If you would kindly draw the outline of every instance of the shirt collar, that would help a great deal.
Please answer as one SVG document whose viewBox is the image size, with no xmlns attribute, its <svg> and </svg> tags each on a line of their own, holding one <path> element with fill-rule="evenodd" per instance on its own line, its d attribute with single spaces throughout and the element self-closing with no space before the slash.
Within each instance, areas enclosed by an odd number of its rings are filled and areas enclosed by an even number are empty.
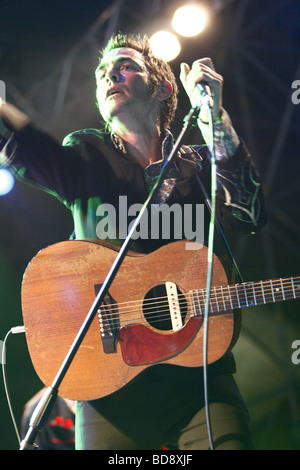
<svg viewBox="0 0 300 470">
<path fill-rule="evenodd" d="M 166 130 L 165 135 L 162 142 L 162 160 L 166 160 L 172 148 L 173 144 L 173 136 L 170 131 Z M 116 134 L 112 132 L 111 132 L 110 136 L 110 140 L 113 147 L 123 155 L 126 156 L 127 153 L 125 145 L 123 139 Z"/>
</svg>

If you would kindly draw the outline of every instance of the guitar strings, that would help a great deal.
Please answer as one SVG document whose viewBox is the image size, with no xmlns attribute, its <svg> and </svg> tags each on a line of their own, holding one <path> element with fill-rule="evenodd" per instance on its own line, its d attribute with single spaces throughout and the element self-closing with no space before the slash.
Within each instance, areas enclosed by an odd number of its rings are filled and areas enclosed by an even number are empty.
<svg viewBox="0 0 300 470">
<path fill-rule="evenodd" d="M 141 323 L 147 325 L 148 325 L 149 322 L 152 326 L 156 323 L 159 323 L 165 320 L 166 321 L 170 320 L 170 317 L 169 310 L 166 310 L 161 312 L 157 315 L 152 314 L 151 318 L 147 317 L 147 319 L 142 316 L 139 318 L 133 318 L 127 317 L 123 318 L 120 322 L 120 327 L 132 324 L 138 321 L 140 325 Z M 185 316 L 186 320 L 190 319 L 193 315 L 191 311 L 187 311 L 187 313 Z M 165 312 L 164 314 L 162 313 Z"/>
<path fill-rule="evenodd" d="M 230 290 L 243 287 L 248 285 L 248 289 L 251 289 L 249 283 L 241 284 L 225 286 L 214 286 L 213 288 L 214 292 L 211 297 L 211 303 L 220 303 L 217 297 L 220 296 L 222 297 L 222 302 L 224 305 L 223 296 L 226 302 L 230 302 L 229 297 L 236 303 L 237 299 L 236 292 L 230 292 Z M 127 301 L 108 305 L 112 308 L 118 308 L 119 312 L 124 308 L 128 308 L 128 305 L 139 304 L 142 302 L 147 304 L 147 308 L 151 308 L 152 305 L 157 305 L 157 300 L 163 300 L 163 302 L 168 303 L 168 296 L 162 296 L 160 297 L 156 297 L 149 299 L 140 299 L 132 301 Z M 199 295 L 205 296 L 205 289 L 199 289 L 195 290 L 191 290 L 188 293 L 178 294 L 178 300 L 184 299 L 188 296 L 197 295 L 197 301 L 200 302 Z M 266 289 L 261 293 L 256 292 L 254 295 L 252 292 L 252 296 L 257 298 L 266 296 L 274 294 L 274 298 L 279 293 L 274 291 L 271 285 L 270 289 Z M 293 286 L 288 289 L 290 290 L 285 289 L 283 294 L 288 295 L 292 293 L 294 298 L 295 298 Z M 250 294 L 249 290 L 247 291 L 243 291 L 243 295 L 245 296 Z M 226 294 L 225 289 L 227 289 L 229 296 L 224 294 Z M 257 282 L 257 286 L 261 284 Z M 233 293 L 236 297 L 232 297 Z M 284 298 L 282 294 L 282 301 Z M 221 292 L 217 292 L 218 289 Z M 133 310 L 129 310 L 127 313 Z"/>
<path fill-rule="evenodd" d="M 115 308 L 119 311 L 115 312 L 109 312 L 109 319 L 112 320 L 119 317 L 119 314 L 126 315 L 132 314 L 143 311 L 143 313 L 153 310 L 153 307 L 160 310 L 159 312 L 145 313 L 149 316 L 145 323 L 152 320 L 152 322 L 159 321 L 170 318 L 169 305 L 168 297 L 166 296 L 159 297 L 148 299 L 123 302 L 114 304 L 109 304 L 109 306 L 104 306 L 102 310 Z M 235 307 L 232 304 L 232 300 L 236 303 L 237 299 L 232 299 L 230 292 L 231 304 L 228 308 L 225 302 L 230 302 L 227 295 L 222 301 L 225 308 L 221 309 L 220 310 L 217 298 L 221 291 L 223 296 L 223 290 L 227 288 L 229 290 L 244 287 L 252 288 L 249 284 L 253 286 L 261 286 L 262 283 L 269 283 L 270 281 L 256 281 L 252 283 L 245 283 L 235 285 L 223 286 L 214 286 L 214 296 L 212 295 L 210 302 L 211 308 L 214 304 L 218 305 L 218 309 L 210 308 L 209 313 L 216 313 L 240 307 L 238 303 Z M 205 289 L 193 290 L 183 294 L 178 294 L 178 300 L 183 299 L 187 300 L 188 297 L 193 306 L 193 309 L 188 303 L 186 309 L 186 317 L 198 315 L 195 310 L 194 302 L 198 303 L 199 308 L 202 314 L 201 301 L 199 297 L 200 292 L 204 297 Z M 278 282 L 284 291 L 284 295 L 282 294 L 282 300 L 284 300 L 284 296 L 292 295 L 293 296 L 288 298 L 296 298 L 295 293 L 295 288 L 290 286 L 290 279 L 274 280 L 273 283 Z M 253 298 L 263 298 L 268 295 L 272 295 L 272 300 L 268 301 L 272 302 L 278 292 L 274 292 L 274 288 L 271 284 L 270 288 L 264 289 L 263 293 L 258 293 L 254 294 Z M 133 318 L 127 317 L 123 320 L 127 324 L 136 320 L 139 321 L 144 317 Z M 127 309 L 136 303 L 136 310 L 131 309 Z M 289 289 L 284 289 L 284 284 L 289 286 Z M 255 305 L 255 303 L 251 304 L 248 302 L 245 306 Z M 140 309 L 141 301 L 143 304 L 144 308 Z M 196 292 L 197 298 L 192 297 Z M 202 302 L 204 302 L 204 298 L 203 296 Z M 218 289 L 220 292 L 216 293 Z M 166 307 L 166 309 L 161 310 Z"/>
<path fill-rule="evenodd" d="M 108 304 L 110 308 L 118 308 L 119 313 L 127 313 L 134 312 L 134 310 L 129 310 L 126 312 L 121 312 L 122 309 L 127 308 L 131 305 L 135 304 L 139 304 L 142 302 L 147 304 L 147 308 L 149 309 L 153 306 L 158 306 L 158 300 L 162 300 L 162 303 L 168 303 L 168 296 L 162 296 L 160 297 L 156 297 L 149 299 L 140 299 L 133 301 L 129 301 L 112 304 Z M 205 289 L 201 289 L 197 290 L 193 290 L 186 294 L 178 294 L 178 299 L 180 300 L 189 296 L 191 297 L 195 292 L 197 295 L 197 301 L 200 302 L 199 295 L 201 293 L 203 297 L 205 293 Z M 211 303 L 219 303 L 217 299 L 217 295 L 222 295 L 222 290 L 224 294 L 224 287 L 219 287 L 214 287 L 215 292 L 219 288 L 220 292 L 216 292 L 211 297 Z M 285 294 L 288 295 L 292 293 L 295 298 L 293 287 L 288 290 L 285 290 Z M 264 290 L 264 294 L 267 295 L 273 294 L 273 289 L 271 288 L 267 290 Z M 259 297 L 263 298 L 263 293 L 256 293 L 254 297 L 258 298 Z M 231 289 L 236 287 L 234 284 L 233 286 L 226 286 L 225 288 Z M 233 300 L 231 294 L 233 293 L 229 292 L 231 299 L 235 302 L 237 301 L 235 297 Z M 225 301 L 229 302 L 228 296 L 224 296 Z M 274 298 L 277 294 L 275 291 Z M 242 285 L 239 283 L 238 287 Z M 224 303 L 223 300 L 222 298 L 222 303 Z"/>
<path fill-rule="evenodd" d="M 149 299 L 150 306 L 147 306 L 147 308 L 136 308 L 135 310 L 131 309 L 126 311 L 120 311 L 123 309 L 118 309 L 118 312 L 108 312 L 109 320 L 113 320 L 114 317 L 119 319 L 119 314 L 126 315 L 126 317 L 121 319 L 123 324 L 127 324 L 134 321 L 140 321 L 142 319 L 146 322 L 157 322 L 165 319 L 166 320 L 170 319 L 170 315 L 169 304 L 168 300 L 157 302 L 150 302 L 154 299 Z M 136 317 L 130 317 L 130 314 L 140 313 L 142 312 L 147 314 L 147 320 L 142 317 Z M 191 316 L 192 309 L 187 305 L 186 310 L 186 317 Z M 128 305 L 130 305 L 130 302 L 125 302 L 122 304 L 126 304 L 126 307 L 121 307 L 124 309 L 128 308 Z M 133 303 L 140 303 L 135 307 L 139 307 L 142 302 L 138 300 Z M 111 304 L 107 307 L 110 309 L 118 304 Z M 167 297 L 162 297 L 159 299 L 167 299 Z M 154 308 L 160 311 L 153 311 Z M 104 312 L 106 308 L 104 305 Z"/>
<path fill-rule="evenodd" d="M 259 282 L 254 283 L 250 282 L 240 284 L 225 286 L 213 286 L 214 292 L 214 296 L 215 297 L 211 296 L 212 301 L 218 302 L 217 296 L 222 296 L 222 294 L 226 293 L 226 288 L 232 300 L 232 295 L 236 296 L 236 292 L 230 292 L 236 289 L 243 289 L 243 294 L 245 296 L 251 294 L 256 297 L 262 297 L 263 299 L 264 294 L 269 295 L 274 293 L 274 297 L 279 294 L 276 287 L 275 291 L 272 286 L 264 290 L 260 293 L 258 292 L 254 293 L 249 291 L 250 289 L 252 292 L 252 287 L 249 285 L 252 284 L 255 288 L 255 284 L 260 287 L 261 283 Z M 160 299 L 164 299 L 168 300 L 168 296 L 162 296 L 160 297 L 154 297 L 150 299 L 140 299 L 132 301 L 127 301 L 114 304 L 110 304 L 111 307 L 131 304 L 143 302 L 151 305 L 151 302 L 156 303 L 156 301 Z M 178 294 L 178 299 L 183 298 L 194 293 L 205 295 L 205 289 L 198 289 L 196 290 L 192 290 L 187 293 Z M 284 294 L 288 294 L 292 293 L 295 298 L 293 287 L 290 287 L 289 290 L 284 289 Z M 282 280 L 283 283 L 291 282 L 287 280 Z M 226 295 L 225 300 L 227 301 L 229 295 Z M 245 287 L 248 288 L 248 292 L 244 290 Z M 277 280 L 280 284 L 281 286 L 281 281 Z M 237 296 L 233 300 L 236 301 Z M 215 291 L 220 290 L 220 293 Z M 283 300 L 284 298 L 283 294 L 282 296 Z"/>
<path fill-rule="evenodd" d="M 170 320 L 170 313 L 168 308 L 162 311 L 161 308 L 159 313 L 152 313 L 151 316 L 148 315 L 147 319 L 142 316 L 137 317 L 133 317 L 127 316 L 120 321 L 120 327 L 126 325 L 131 324 L 136 321 L 147 325 L 149 322 L 152 324 L 160 322 L 163 320 Z M 195 315 L 192 308 L 188 307 L 186 314 L 186 320 Z M 136 312 L 141 312 L 141 308 L 134 311 L 130 310 L 121 313 L 124 314 L 130 314 Z M 114 315 L 118 318 L 118 313 L 110 314 L 110 321 Z M 209 310 L 209 314 L 217 312 L 213 310 Z M 168 301 L 164 302 L 168 307 Z M 134 302 L 140 302 L 139 300 Z M 293 290 L 289 291 L 292 292 Z"/>
</svg>

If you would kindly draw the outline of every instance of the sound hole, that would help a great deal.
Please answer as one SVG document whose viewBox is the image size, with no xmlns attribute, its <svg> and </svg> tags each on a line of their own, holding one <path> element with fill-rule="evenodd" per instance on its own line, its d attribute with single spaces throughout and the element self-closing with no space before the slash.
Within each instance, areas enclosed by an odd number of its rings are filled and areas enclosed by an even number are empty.
<svg viewBox="0 0 300 470">
<path fill-rule="evenodd" d="M 150 325 L 155 328 L 161 330 L 172 330 L 172 326 L 166 288 L 164 284 L 160 284 L 149 290 L 144 299 L 143 304 L 143 311 L 145 318 Z M 177 288 L 178 297 L 182 322 L 184 324 L 185 319 L 187 312 L 187 303 L 185 297 L 182 292 Z"/>
</svg>

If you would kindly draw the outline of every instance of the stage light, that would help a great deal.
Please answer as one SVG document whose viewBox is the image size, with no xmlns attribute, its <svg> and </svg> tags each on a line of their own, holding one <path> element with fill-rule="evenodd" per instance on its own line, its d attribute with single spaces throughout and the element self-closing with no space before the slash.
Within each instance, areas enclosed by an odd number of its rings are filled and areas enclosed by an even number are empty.
<svg viewBox="0 0 300 470">
<path fill-rule="evenodd" d="M 177 57 L 181 50 L 181 46 L 176 36 L 170 32 L 164 31 L 159 31 L 155 33 L 150 37 L 150 42 L 153 53 L 158 57 L 163 59 L 167 61 L 170 61 Z"/>
<path fill-rule="evenodd" d="M 10 171 L 9 171 L 5 169 L 0 169 L 0 196 L 4 195 L 10 192 L 14 185 L 14 178 Z"/>
<path fill-rule="evenodd" d="M 181 35 L 186 37 L 190 37 L 198 35 L 206 26 L 208 17 L 207 12 L 203 7 L 190 5 L 186 5 L 181 7 L 176 10 L 173 16 L 172 22 L 172 26 L 177 33 Z"/>
</svg>

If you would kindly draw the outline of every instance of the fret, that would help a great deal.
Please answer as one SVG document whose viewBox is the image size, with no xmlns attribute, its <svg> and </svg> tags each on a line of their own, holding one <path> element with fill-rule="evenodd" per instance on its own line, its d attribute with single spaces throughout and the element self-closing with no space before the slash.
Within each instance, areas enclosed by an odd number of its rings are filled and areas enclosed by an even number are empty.
<svg viewBox="0 0 300 470">
<path fill-rule="evenodd" d="M 228 294 L 230 302 L 231 309 L 233 309 L 233 306 L 231 294 L 231 289 L 229 285 L 227 286 Z"/>
<path fill-rule="evenodd" d="M 253 283 L 252 282 L 250 283 L 245 283 L 244 285 L 245 293 L 247 300 L 247 306 L 249 306 L 256 305 L 254 293 L 253 287 Z"/>
<path fill-rule="evenodd" d="M 238 291 L 239 285 L 234 285 L 232 286 L 221 286 L 217 288 L 215 287 L 216 310 L 214 311 L 222 312 L 230 310 L 241 307 L 240 302 L 240 297 Z"/>
<path fill-rule="evenodd" d="M 265 293 L 262 281 L 258 281 L 260 282 L 253 283 L 253 287 L 255 292 L 255 301 L 256 305 L 263 304 L 261 303 L 266 303 Z"/>
<path fill-rule="evenodd" d="M 209 306 L 208 309 L 210 313 L 212 313 L 216 311 L 216 309 L 214 307 L 212 295 L 212 289 L 210 290 L 209 303 L 208 301 Z M 206 289 L 205 292 L 203 294 L 204 301 L 204 305 L 206 305 Z"/>
<path fill-rule="evenodd" d="M 240 307 L 239 306 L 239 301 L 237 293 L 236 287 L 237 286 L 233 285 L 229 287 L 231 303 L 232 309 Z"/>
<path fill-rule="evenodd" d="M 296 293 L 294 280 L 293 278 L 285 279 L 280 278 L 268 281 L 261 281 L 262 285 L 266 286 L 268 287 L 264 287 L 264 297 L 265 303 L 281 301 L 286 301 L 284 300 L 292 299 L 297 297 L 297 293 Z"/>
<path fill-rule="evenodd" d="M 284 289 L 283 282 L 281 278 L 280 279 L 281 288 L 282 290 L 283 300 L 286 300 Z"/>
<path fill-rule="evenodd" d="M 284 297 L 282 291 L 281 285 L 281 281 L 277 279 L 278 280 L 271 280 L 270 283 L 271 283 L 273 296 L 274 302 L 280 301 L 284 300 Z"/>
<path fill-rule="evenodd" d="M 266 299 L 264 290 L 263 281 L 260 281 L 261 287 L 263 297 L 263 301 L 264 305 L 266 303 Z"/>
<path fill-rule="evenodd" d="M 226 309 L 226 305 L 224 297 L 223 288 L 223 286 L 221 286 L 220 289 L 221 289 L 221 293 L 222 301 L 223 305 L 222 310 L 224 310 L 225 313 Z"/>
<path fill-rule="evenodd" d="M 293 278 L 293 283 L 295 295 L 295 299 L 296 298 L 300 296 L 300 277 L 298 276 L 297 278 Z"/>
<path fill-rule="evenodd" d="M 218 294 L 216 289 L 217 289 L 215 285 L 214 290 L 215 296 L 217 308 L 217 311 L 220 312 L 220 309 L 218 299 Z"/>
<path fill-rule="evenodd" d="M 201 311 L 201 315 L 203 315 L 205 310 L 205 308 L 204 304 L 202 305 L 201 303 L 200 292 L 198 289 L 197 294 L 197 296 L 199 307 Z"/>
<path fill-rule="evenodd" d="M 246 301 L 245 305 L 248 306 L 249 306 L 248 296 L 247 295 L 246 285 L 244 282 L 243 287 L 245 298 L 245 303 Z"/>
<path fill-rule="evenodd" d="M 223 292 L 223 287 L 220 287 L 219 290 L 219 295 L 218 293 L 220 307 L 220 311 L 225 311 L 226 309 L 226 305 Z"/>
<path fill-rule="evenodd" d="M 206 299 L 206 289 L 201 289 L 203 290 L 199 290 L 195 291 L 195 292 L 197 296 L 197 302 L 198 308 L 194 306 L 194 309 L 197 313 L 198 311 L 200 315 L 203 315 L 205 311 Z M 213 313 L 213 312 L 217 311 L 217 308 L 214 308 L 213 300 L 212 296 L 210 296 L 209 303 L 209 313 Z M 194 295 L 192 292 L 193 298 L 194 300 Z"/>
<path fill-rule="evenodd" d="M 199 301 L 203 308 L 203 314 L 205 311 L 205 290 L 203 289 L 200 291 L 199 289 L 198 294 Z M 200 298 L 200 294 L 202 294 L 202 299 Z M 201 303 L 202 301 L 202 305 Z"/>
<path fill-rule="evenodd" d="M 282 287 L 283 291 L 284 298 L 285 300 L 297 298 L 297 295 L 295 291 L 295 287 L 293 278 L 288 278 L 290 279 L 282 279 L 281 282 Z"/>
<path fill-rule="evenodd" d="M 215 286 L 211 288 L 209 303 L 209 313 L 218 313 L 233 310 L 233 309 L 270 303 L 274 303 L 278 301 L 283 301 L 300 297 L 300 276 L 293 278 L 288 278 L 284 279 L 280 278 L 272 280 L 252 282 L 248 282 L 239 284 L 223 286 Z M 201 315 L 205 312 L 206 290 L 201 288 L 201 290 L 191 291 L 193 306 L 195 315 Z"/>
<path fill-rule="evenodd" d="M 293 278 L 291 278 L 291 282 L 293 293 L 293 297 L 296 298 L 296 295 L 294 282 Z"/>
<path fill-rule="evenodd" d="M 209 310 L 210 312 L 214 312 L 213 304 L 212 303 L 213 301 L 211 296 L 211 292 L 210 291 L 209 304 Z"/>
<path fill-rule="evenodd" d="M 270 283 L 272 294 L 272 301 L 275 302 L 274 290 L 273 285 L 271 280 Z"/>
<path fill-rule="evenodd" d="M 253 296 L 255 305 L 257 305 L 256 293 L 255 290 L 254 286 L 254 282 L 250 283 L 252 284 Z"/>
<path fill-rule="evenodd" d="M 230 286 L 225 286 L 227 287 L 223 288 L 224 299 L 225 299 L 226 310 L 230 310 L 233 309 L 231 296 L 230 293 Z"/>
<path fill-rule="evenodd" d="M 197 301 L 195 298 L 195 291 L 191 291 L 192 299 L 192 301 L 194 309 L 195 316 L 199 316 L 202 315 L 201 305 L 200 304 L 197 297 Z M 196 292 L 197 294 L 197 291 Z"/>
<path fill-rule="evenodd" d="M 238 290 L 238 285 L 237 284 L 235 285 L 236 295 L 239 309 L 241 307 L 240 302 Z"/>
<path fill-rule="evenodd" d="M 264 303 L 267 303 L 274 302 L 273 287 L 270 281 L 263 281 L 262 283 L 264 295 Z"/>
<path fill-rule="evenodd" d="M 224 297 L 223 292 L 223 286 L 217 287 L 215 286 L 211 288 L 209 303 L 209 313 L 217 313 L 232 309 L 232 304 L 228 299 L 231 297 L 226 295 L 226 298 Z M 197 295 L 197 302 L 199 306 L 198 310 L 203 314 L 205 312 L 206 298 L 206 291 L 207 290 L 204 289 L 196 291 Z M 217 289 L 221 290 L 218 293 Z M 224 286 L 227 288 L 229 286 Z"/>
<path fill-rule="evenodd" d="M 244 284 L 237 284 L 236 286 L 238 298 L 239 300 L 239 307 L 246 307 L 248 306 L 246 294 L 245 288 Z"/>
</svg>

